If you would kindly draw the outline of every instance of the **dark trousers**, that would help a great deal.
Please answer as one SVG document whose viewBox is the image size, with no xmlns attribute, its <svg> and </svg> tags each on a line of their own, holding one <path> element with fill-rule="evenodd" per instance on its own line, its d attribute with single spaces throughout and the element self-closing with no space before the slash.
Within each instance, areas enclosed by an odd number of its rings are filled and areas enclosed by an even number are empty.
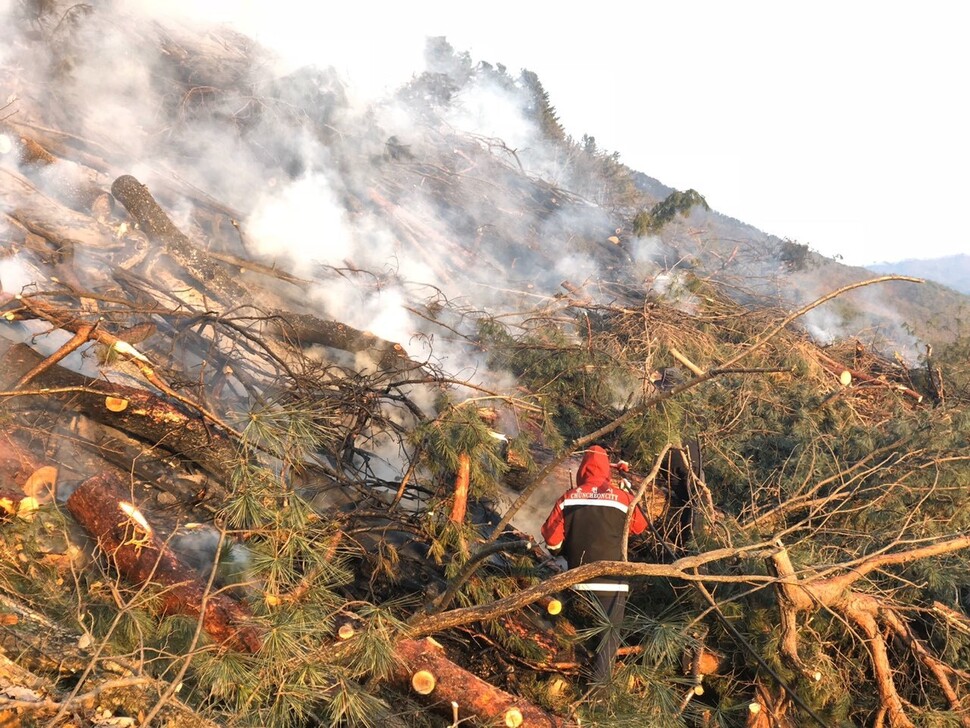
<svg viewBox="0 0 970 728">
<path fill-rule="evenodd" d="M 627 592 L 615 591 L 589 591 L 585 593 L 598 603 L 600 609 L 595 609 L 600 619 L 605 619 L 607 623 L 604 627 L 603 632 L 595 635 L 591 639 L 594 655 L 593 660 L 591 682 L 598 684 L 605 684 L 610 681 L 616 654 L 620 645 L 620 634 L 619 629 L 623 621 L 627 596 Z M 596 607 L 595 602 L 592 606 Z"/>
</svg>

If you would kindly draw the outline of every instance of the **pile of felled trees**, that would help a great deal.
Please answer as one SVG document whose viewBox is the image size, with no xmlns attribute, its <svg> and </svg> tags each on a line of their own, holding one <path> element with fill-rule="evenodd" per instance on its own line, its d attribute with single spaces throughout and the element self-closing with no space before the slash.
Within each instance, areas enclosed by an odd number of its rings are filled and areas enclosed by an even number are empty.
<svg viewBox="0 0 970 728">
<path fill-rule="evenodd" d="M 944 402 L 943 372 L 927 364 L 927 391 L 868 351 L 822 350 L 790 327 L 811 306 L 787 313 L 746 311 L 705 282 L 695 281 L 691 306 L 679 308 L 643 291 L 642 275 L 620 245 L 624 220 L 597 209 L 595 235 L 585 223 L 561 231 L 562 249 L 544 234 L 592 207 L 562 189 L 521 172 L 514 150 L 430 124 L 413 149 L 342 118 L 347 100 L 331 74 L 320 73 L 279 88 L 258 84 L 259 53 L 245 38 L 134 28 L 137 44 L 157 49 L 152 80 L 163 88 L 160 127 L 138 139 L 86 136 L 84 96 L 59 92 L 95 30 L 111 19 L 84 5 L 46 16 L 40 6 L 11 44 L 29 75 L 31 54 L 48 52 L 50 78 L 3 76 L 0 134 L 0 328 L 0 723 L 180 725 L 477 724 L 556 726 L 615 718 L 713 726 L 716 712 L 732 711 L 753 728 L 850 720 L 893 726 L 913 726 L 919 713 L 969 726 L 963 580 L 951 560 L 966 549 L 961 412 L 929 407 Z M 216 124 L 248 154 L 272 157 L 266 188 L 304 164 L 270 142 L 307 134 L 333 145 L 334 167 L 347 173 L 338 201 L 350 219 L 380 220 L 397 257 L 425 264 L 432 295 L 405 306 L 420 321 L 431 352 L 418 361 L 404 347 L 340 320 L 315 301 L 320 289 L 348 279 L 362 290 L 379 291 L 395 276 L 346 261 L 299 276 L 255 255 L 239 212 L 178 175 L 130 163 L 131 149 L 164 138 L 188 161 L 201 122 Z M 561 572 L 520 523 L 533 524 L 570 482 L 582 447 L 603 440 L 630 452 L 641 473 L 630 480 L 655 525 L 646 542 L 631 545 L 631 559 Z M 571 586 L 600 574 L 633 580 L 631 641 L 622 649 L 615 692 L 597 705 L 584 700 L 576 630 L 558 600 Z M 663 529 L 668 496 L 650 477 L 680 428 L 706 431 L 709 479 L 692 484 L 692 537 L 673 544 Z M 550 272 L 566 254 L 596 258 L 610 278 L 507 291 L 508 317 L 488 298 L 479 310 L 437 288 L 485 269 L 493 282 L 514 279 L 525 260 Z M 496 391 L 445 370 L 435 348 L 445 340 L 517 377 L 512 391 Z M 403 94 L 428 114 L 450 94 L 440 72 L 419 80 Z M 417 188 L 437 193 L 445 227 L 409 196 Z M 684 368 L 681 383 L 660 393 L 653 370 L 666 364 Z"/>
</svg>

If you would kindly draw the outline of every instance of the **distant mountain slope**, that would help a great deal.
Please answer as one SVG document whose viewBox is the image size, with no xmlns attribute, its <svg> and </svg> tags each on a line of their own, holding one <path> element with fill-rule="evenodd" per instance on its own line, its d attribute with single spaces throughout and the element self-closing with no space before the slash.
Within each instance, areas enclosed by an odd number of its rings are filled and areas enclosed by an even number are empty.
<svg viewBox="0 0 970 728">
<path fill-rule="evenodd" d="M 886 262 L 874 264 L 866 267 L 874 272 L 903 274 L 925 278 L 966 294 L 970 294 L 970 255 L 960 254 L 931 259 L 908 259 L 896 262 Z"/>
</svg>

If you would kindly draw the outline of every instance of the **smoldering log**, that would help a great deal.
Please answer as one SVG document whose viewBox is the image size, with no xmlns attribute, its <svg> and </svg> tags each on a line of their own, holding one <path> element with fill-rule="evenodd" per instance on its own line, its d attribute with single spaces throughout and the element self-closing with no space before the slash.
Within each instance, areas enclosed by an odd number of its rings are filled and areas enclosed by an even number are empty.
<svg viewBox="0 0 970 728">
<path fill-rule="evenodd" d="M 225 479 L 227 470 L 239 457 L 235 443 L 229 435 L 197 414 L 186 412 L 181 406 L 167 401 L 145 390 L 90 378 L 55 365 L 41 372 L 32 383 L 33 389 L 70 390 L 49 392 L 47 396 L 69 405 L 76 412 L 133 436 L 149 445 L 189 459 L 220 481 Z M 0 359 L 0 387 L 6 389 L 25 372 L 33 370 L 44 358 L 22 343 L 11 347 Z"/>
<path fill-rule="evenodd" d="M 111 191 L 151 240 L 157 243 L 191 276 L 206 287 L 210 293 L 224 304 L 237 305 L 249 302 L 251 298 L 245 288 L 239 285 L 223 266 L 197 247 L 171 220 L 144 185 L 131 175 L 122 175 L 112 183 Z"/>
<path fill-rule="evenodd" d="M 392 676 L 393 681 L 406 689 L 411 689 L 413 676 L 423 670 L 434 676 L 434 687 L 422 700 L 428 702 L 448 716 L 452 716 L 452 702 L 457 703 L 459 718 L 473 717 L 483 724 L 517 726 L 561 728 L 570 724 L 560 717 L 550 714 L 537 706 L 492 685 L 459 666 L 447 657 L 442 646 L 428 638 L 419 640 L 404 639 L 397 644 L 395 650 L 399 663 Z"/>
<path fill-rule="evenodd" d="M 409 359 L 405 350 L 400 344 L 382 339 L 368 332 L 361 331 L 341 322 L 323 319 L 309 314 L 301 314 L 279 311 L 275 311 L 270 323 L 275 334 L 287 340 L 302 346 L 317 344 L 353 353 L 369 353 L 381 370 L 396 372 L 416 370 L 421 368 L 420 364 Z"/>
<path fill-rule="evenodd" d="M 122 175 L 112 185 L 112 194 L 120 201 L 149 237 L 162 246 L 169 255 L 196 280 L 203 284 L 222 302 L 237 305 L 250 302 L 251 298 L 247 290 L 238 284 L 221 263 L 195 246 L 187 236 L 179 230 L 149 192 L 148 188 L 131 175 Z M 302 344 L 316 343 L 351 352 L 370 352 L 380 368 L 395 371 L 418 369 L 420 365 L 410 361 L 401 345 L 383 340 L 369 333 L 360 331 L 341 322 L 329 321 L 307 314 L 299 314 L 286 311 L 275 311 L 275 328 L 278 334 Z"/>
<path fill-rule="evenodd" d="M 210 592 L 198 572 L 181 562 L 162 540 L 134 502 L 121 477 L 110 472 L 87 479 L 67 499 L 67 509 L 94 539 L 113 567 L 130 582 L 139 585 L 150 583 L 164 587 L 160 595 L 163 613 L 202 617 L 204 631 L 216 641 L 234 649 L 249 652 L 258 652 L 262 643 L 261 632 L 252 624 L 251 613 L 241 603 L 224 593 Z"/>
</svg>

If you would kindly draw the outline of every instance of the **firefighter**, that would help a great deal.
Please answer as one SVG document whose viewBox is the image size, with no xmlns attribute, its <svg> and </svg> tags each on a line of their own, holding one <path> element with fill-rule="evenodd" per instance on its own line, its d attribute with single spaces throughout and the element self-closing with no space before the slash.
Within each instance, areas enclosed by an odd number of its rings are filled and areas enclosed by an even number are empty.
<svg viewBox="0 0 970 728">
<path fill-rule="evenodd" d="M 609 456 L 603 446 L 593 445 L 585 452 L 577 473 L 576 486 L 565 492 L 557 501 L 541 529 L 548 549 L 555 555 L 562 555 L 570 569 L 597 561 L 619 561 L 623 559 L 623 547 L 626 537 L 625 526 L 634 495 L 613 483 Z M 592 682 L 600 686 L 607 684 L 612 674 L 614 658 L 619 647 L 619 627 L 623 620 L 629 585 L 624 579 L 602 577 L 573 586 L 574 590 L 585 594 L 598 602 L 608 623 L 606 630 L 593 651 Z M 649 523 L 640 508 L 635 507 L 629 530 L 632 535 L 641 534 Z"/>
</svg>

